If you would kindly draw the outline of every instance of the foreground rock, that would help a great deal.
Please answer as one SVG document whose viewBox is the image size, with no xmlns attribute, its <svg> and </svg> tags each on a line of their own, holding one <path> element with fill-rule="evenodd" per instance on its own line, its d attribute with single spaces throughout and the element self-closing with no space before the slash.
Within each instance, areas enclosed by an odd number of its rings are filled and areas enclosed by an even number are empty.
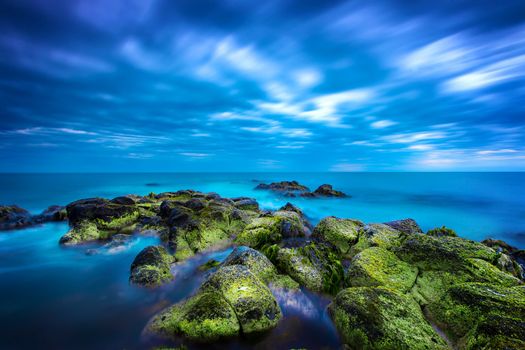
<svg viewBox="0 0 525 350">
<path fill-rule="evenodd" d="M 276 326 L 282 316 L 281 311 L 274 297 L 263 280 L 270 280 L 276 276 L 275 269 L 265 257 L 251 250 L 239 249 L 231 254 L 216 272 L 211 275 L 201 286 L 196 294 L 183 302 L 175 305 L 155 316 L 148 326 L 148 330 L 155 334 L 173 337 L 180 336 L 196 341 L 205 342 L 238 335 L 264 332 Z"/>
<path fill-rule="evenodd" d="M 33 215 L 28 211 L 15 205 L 2 206 L 0 208 L 0 230 L 8 230 L 22 228 L 53 221 L 63 221 L 67 219 L 66 213 L 64 207 L 58 206 L 51 206 L 38 215 Z"/>
<path fill-rule="evenodd" d="M 159 286 L 170 281 L 173 277 L 170 271 L 170 266 L 173 261 L 173 257 L 169 254 L 165 248 L 161 246 L 150 246 L 143 249 L 135 258 L 131 266 L 130 282 L 139 285 L 151 287 Z"/>
<path fill-rule="evenodd" d="M 255 187 L 256 190 L 268 190 L 276 192 L 287 197 L 305 197 L 309 198 L 322 197 L 349 197 L 344 192 L 339 191 L 332 188 L 332 185 L 328 184 L 324 184 L 320 186 L 312 192 L 310 190 L 307 186 L 301 184 L 296 181 L 282 181 L 268 184 L 262 183 Z"/>
<path fill-rule="evenodd" d="M 344 343 L 355 349 L 447 349 L 447 345 L 426 321 L 421 312 L 419 305 L 410 297 L 382 287 L 359 287 L 346 289 L 340 292 L 329 307 L 330 314 L 341 333 Z"/>
</svg>

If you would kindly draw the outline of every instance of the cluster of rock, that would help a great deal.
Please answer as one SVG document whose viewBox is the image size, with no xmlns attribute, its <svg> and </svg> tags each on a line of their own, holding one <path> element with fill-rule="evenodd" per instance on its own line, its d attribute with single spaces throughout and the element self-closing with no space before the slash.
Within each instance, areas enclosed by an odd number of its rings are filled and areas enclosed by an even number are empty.
<svg viewBox="0 0 525 350">
<path fill-rule="evenodd" d="M 36 215 L 33 215 L 28 211 L 15 205 L 0 205 L 0 230 L 7 230 L 23 228 L 53 221 L 63 221 L 67 219 L 66 211 L 64 207 L 54 205 L 49 207 L 40 214 Z"/>
<path fill-rule="evenodd" d="M 106 241 L 121 235 L 142 232 L 155 232 L 161 237 L 162 245 L 144 248 L 132 263 L 130 282 L 146 286 L 159 286 L 172 280 L 171 265 L 198 253 L 218 246 L 233 245 L 238 246 L 223 262 L 211 261 L 203 266 L 208 276 L 195 294 L 156 315 L 147 326 L 148 331 L 159 336 L 180 337 L 195 341 L 215 341 L 222 338 L 263 332 L 276 326 L 283 315 L 272 291 L 276 288 L 296 289 L 300 287 L 333 296 L 329 312 L 345 344 L 354 349 L 448 349 L 451 345 L 459 349 L 525 349 L 525 294 L 523 267 L 518 259 L 524 253 L 499 241 L 490 240 L 480 243 L 456 237 L 454 232 L 443 227 L 425 234 L 414 220 L 408 219 L 381 224 L 377 223 L 366 224 L 358 220 L 329 217 L 323 219 L 313 228 L 299 208 L 289 204 L 276 211 L 261 211 L 256 201 L 249 198 L 223 198 L 216 194 L 191 191 L 179 191 L 143 196 L 125 196 L 110 200 L 97 198 L 77 201 L 66 206 L 71 229 L 61 240 L 64 245 L 96 240 Z M 433 327 L 441 329 L 448 339 L 443 338 Z"/>
<path fill-rule="evenodd" d="M 254 188 L 257 190 L 268 190 L 273 191 L 282 195 L 286 197 L 304 197 L 308 198 L 329 197 L 337 197 L 341 198 L 350 196 L 340 191 L 333 189 L 332 185 L 328 184 L 323 184 L 319 186 L 316 190 L 312 191 L 306 186 L 301 184 L 296 181 L 282 181 L 280 182 L 274 182 L 269 184 L 261 183 Z"/>
</svg>

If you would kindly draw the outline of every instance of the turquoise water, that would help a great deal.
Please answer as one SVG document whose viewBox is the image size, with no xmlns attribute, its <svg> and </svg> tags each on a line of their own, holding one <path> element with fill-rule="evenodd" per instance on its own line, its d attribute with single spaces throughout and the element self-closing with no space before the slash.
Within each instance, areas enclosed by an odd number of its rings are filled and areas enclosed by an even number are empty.
<svg viewBox="0 0 525 350">
<path fill-rule="evenodd" d="M 328 215 L 357 218 L 367 222 L 381 222 L 408 217 L 416 219 L 424 230 L 446 224 L 465 237 L 480 240 L 489 236 L 503 239 L 520 248 L 525 248 L 525 173 L 405 173 L 251 174 L 238 174 L 81 174 L 0 175 L 0 204 L 19 204 L 36 214 L 51 204 L 65 204 L 76 199 L 95 196 L 110 197 L 131 193 L 143 194 L 189 188 L 207 192 L 212 191 L 227 197 L 254 196 L 263 208 L 275 209 L 289 201 L 302 208 L 313 223 Z M 165 343 L 158 339 L 151 339 L 142 334 L 143 328 L 156 312 L 190 295 L 207 275 L 196 268 L 211 258 L 222 260 L 230 253 L 229 249 L 198 256 L 173 268 L 175 281 L 159 289 L 150 290 L 128 285 L 129 267 L 136 254 L 144 247 L 159 242 L 155 237 L 136 237 L 126 245 L 117 249 L 95 245 L 63 248 L 58 245 L 58 239 L 69 229 L 65 223 L 53 223 L 26 229 L 0 233 L 0 349 L 42 348 L 59 349 L 137 349 Z M 215 348 L 266 348 L 287 349 L 292 347 L 337 348 L 340 341 L 326 313 L 327 298 L 307 291 L 293 294 L 276 294 L 285 316 L 278 327 L 263 338 L 234 340 L 220 344 Z M 255 191 L 256 180 L 268 182 L 293 179 L 314 188 L 323 183 L 329 183 L 353 196 L 347 199 L 321 199 L 281 198 L 265 191 Z M 85 254 L 94 248 L 97 254 Z"/>
</svg>

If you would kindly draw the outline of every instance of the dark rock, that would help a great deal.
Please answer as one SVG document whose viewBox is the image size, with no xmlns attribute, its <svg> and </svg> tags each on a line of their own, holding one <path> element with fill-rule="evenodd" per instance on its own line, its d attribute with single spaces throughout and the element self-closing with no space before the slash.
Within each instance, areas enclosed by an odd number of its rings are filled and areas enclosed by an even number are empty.
<svg viewBox="0 0 525 350">
<path fill-rule="evenodd" d="M 324 184 L 320 186 L 312 193 L 316 196 L 327 197 L 347 197 L 347 195 L 341 191 L 335 190 L 331 187 L 333 186 L 328 184 Z"/>
<path fill-rule="evenodd" d="M 134 206 L 128 205 L 124 205 L 113 203 L 105 199 L 97 198 L 92 198 L 90 199 L 84 199 L 68 204 L 66 208 L 69 221 L 71 225 L 75 225 L 81 221 L 99 219 L 105 221 L 109 221 L 114 218 L 121 217 L 128 215 L 135 211 Z"/>
<path fill-rule="evenodd" d="M 67 212 L 65 208 L 66 207 L 55 205 L 49 207 L 40 214 L 34 217 L 33 220 L 37 223 L 41 223 L 55 221 L 63 221 L 67 220 Z"/>
<path fill-rule="evenodd" d="M 130 282 L 141 285 L 148 286 L 158 286 L 172 279 L 173 277 L 170 271 L 170 265 L 173 261 L 172 255 L 171 257 L 164 247 L 160 246 L 150 246 L 143 249 L 135 258 L 131 265 L 131 269 Z"/>
<path fill-rule="evenodd" d="M 194 211 L 198 211 L 203 209 L 205 207 L 205 203 L 203 200 L 196 198 L 192 198 L 184 203 L 184 206 Z"/>
<path fill-rule="evenodd" d="M 408 218 L 406 219 L 399 220 L 387 222 L 384 224 L 387 225 L 397 230 L 406 234 L 419 234 L 424 232 L 422 230 L 415 220 L 411 219 L 412 218 Z"/>
<path fill-rule="evenodd" d="M 26 210 L 15 205 L 10 205 L 8 206 L 0 206 L 0 230 L 7 230 L 16 228 L 20 228 L 32 225 L 33 223 L 31 214 Z"/>
<path fill-rule="evenodd" d="M 138 197 L 129 195 L 127 196 L 120 196 L 115 198 L 111 200 L 112 203 L 124 205 L 135 205 L 137 202 Z"/>
<path fill-rule="evenodd" d="M 282 181 L 280 182 L 276 182 L 268 184 L 261 183 L 255 187 L 255 189 L 270 190 L 280 192 L 310 192 L 309 188 L 301 184 L 296 181 Z"/>
<path fill-rule="evenodd" d="M 257 210 L 259 209 L 259 205 L 257 201 L 255 200 L 256 199 L 243 197 L 236 200 L 234 198 L 234 206 L 239 209 L 248 210 Z"/>
</svg>

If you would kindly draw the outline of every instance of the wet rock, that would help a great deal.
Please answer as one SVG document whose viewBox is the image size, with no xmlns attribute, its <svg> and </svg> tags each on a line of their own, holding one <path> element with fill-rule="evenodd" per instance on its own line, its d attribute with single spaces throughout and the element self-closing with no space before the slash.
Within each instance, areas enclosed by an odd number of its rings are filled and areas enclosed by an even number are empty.
<svg viewBox="0 0 525 350">
<path fill-rule="evenodd" d="M 368 224 L 362 227 L 359 232 L 359 237 L 356 244 L 352 246 L 349 255 L 352 256 L 370 247 L 377 246 L 389 249 L 399 246 L 403 242 L 405 235 L 389 226 L 384 224 L 379 224 L 371 223 L 373 224 Z"/>
<path fill-rule="evenodd" d="M 246 267 L 263 282 L 268 283 L 277 276 L 277 271 L 275 267 L 269 259 L 265 255 L 258 251 L 247 247 L 236 247 L 224 261 L 221 266 L 242 265 Z"/>
<path fill-rule="evenodd" d="M 237 319 L 235 311 L 221 294 L 214 291 L 208 292 L 200 293 L 167 309 L 154 317 L 148 326 L 148 331 L 157 334 L 171 337 L 176 336 L 181 336 L 197 342 L 209 342 L 224 338 L 238 335 L 240 331 L 240 325 Z"/>
<path fill-rule="evenodd" d="M 239 209 L 246 210 L 257 210 L 259 209 L 259 205 L 257 201 L 252 198 L 243 197 L 239 198 L 233 199 L 234 203 L 234 206 Z"/>
<path fill-rule="evenodd" d="M 387 225 L 391 227 L 396 230 L 406 234 L 420 234 L 424 232 L 422 230 L 415 220 L 411 219 L 412 218 L 408 218 L 406 219 L 391 221 L 384 224 Z"/>
<path fill-rule="evenodd" d="M 321 197 L 348 197 L 346 194 L 340 191 L 333 189 L 332 185 L 328 184 L 324 184 L 320 186 L 314 191 L 313 192 L 314 196 Z"/>
<path fill-rule="evenodd" d="M 338 256 L 333 251 L 331 247 L 322 243 L 304 242 L 302 246 L 286 248 L 280 248 L 276 246 L 267 250 L 275 263 L 279 271 L 290 276 L 301 285 L 314 291 L 334 294 L 341 288 L 344 278 L 344 270 Z"/>
<path fill-rule="evenodd" d="M 269 190 L 279 192 L 291 192 L 289 193 L 298 192 L 310 192 L 309 188 L 301 184 L 296 181 L 283 181 L 279 182 L 275 182 L 268 184 L 262 183 L 256 186 L 255 189 L 260 190 Z"/>
<path fill-rule="evenodd" d="M 173 279 L 173 277 L 170 271 L 170 266 L 173 261 L 172 257 L 163 246 L 150 246 L 143 249 L 135 258 L 131 265 L 131 269 L 130 282 L 138 285 L 152 287 L 161 285 Z"/>
<path fill-rule="evenodd" d="M 40 214 L 34 217 L 33 218 L 34 222 L 38 223 L 53 222 L 63 221 L 67 220 L 67 212 L 65 207 L 57 205 L 51 205 Z"/>
<path fill-rule="evenodd" d="M 525 296 L 525 290 L 524 286 L 506 287 L 482 283 L 465 283 L 450 287 L 445 294 L 427 307 L 429 315 L 447 334 L 451 338 L 459 344 L 461 349 L 521 349 L 525 347 Z"/>
<path fill-rule="evenodd" d="M 371 247 L 357 254 L 352 260 L 346 277 L 347 285 L 355 287 L 362 286 L 382 286 L 404 293 L 409 291 L 412 287 L 416 280 L 418 273 L 418 268 L 398 259 L 392 252 L 380 247 Z"/>
<path fill-rule="evenodd" d="M 346 345 L 353 349 L 448 349 L 447 345 L 427 322 L 424 317 L 418 304 L 410 297 L 383 287 L 355 287 L 346 289 L 340 292 L 329 307 L 329 312 Z"/>
<path fill-rule="evenodd" d="M 231 266 L 225 266 L 220 268 L 204 282 L 200 289 L 201 292 L 209 292 L 216 293 L 222 296 L 234 310 L 240 325 L 242 332 L 246 334 L 265 331 L 275 327 L 282 316 L 281 311 L 273 295 L 266 285 L 253 274 L 250 271 L 247 267 L 240 265 L 233 265 Z"/>
<path fill-rule="evenodd" d="M 359 232 L 364 225 L 361 221 L 350 219 L 341 219 L 334 217 L 326 217 L 320 221 L 313 231 L 312 238 L 318 239 L 329 243 L 336 247 L 338 253 L 344 256 L 349 254 L 351 248 L 358 240 L 359 236 Z"/>
<path fill-rule="evenodd" d="M 205 263 L 201 265 L 200 265 L 198 269 L 201 271 L 207 271 L 211 269 L 215 268 L 221 265 L 222 264 L 218 261 L 214 259 L 210 259 Z"/>
<path fill-rule="evenodd" d="M 6 230 L 25 227 L 32 225 L 33 223 L 31 214 L 26 210 L 15 205 L 9 205 L 5 206 L 0 206 L 0 230 Z"/>
</svg>

